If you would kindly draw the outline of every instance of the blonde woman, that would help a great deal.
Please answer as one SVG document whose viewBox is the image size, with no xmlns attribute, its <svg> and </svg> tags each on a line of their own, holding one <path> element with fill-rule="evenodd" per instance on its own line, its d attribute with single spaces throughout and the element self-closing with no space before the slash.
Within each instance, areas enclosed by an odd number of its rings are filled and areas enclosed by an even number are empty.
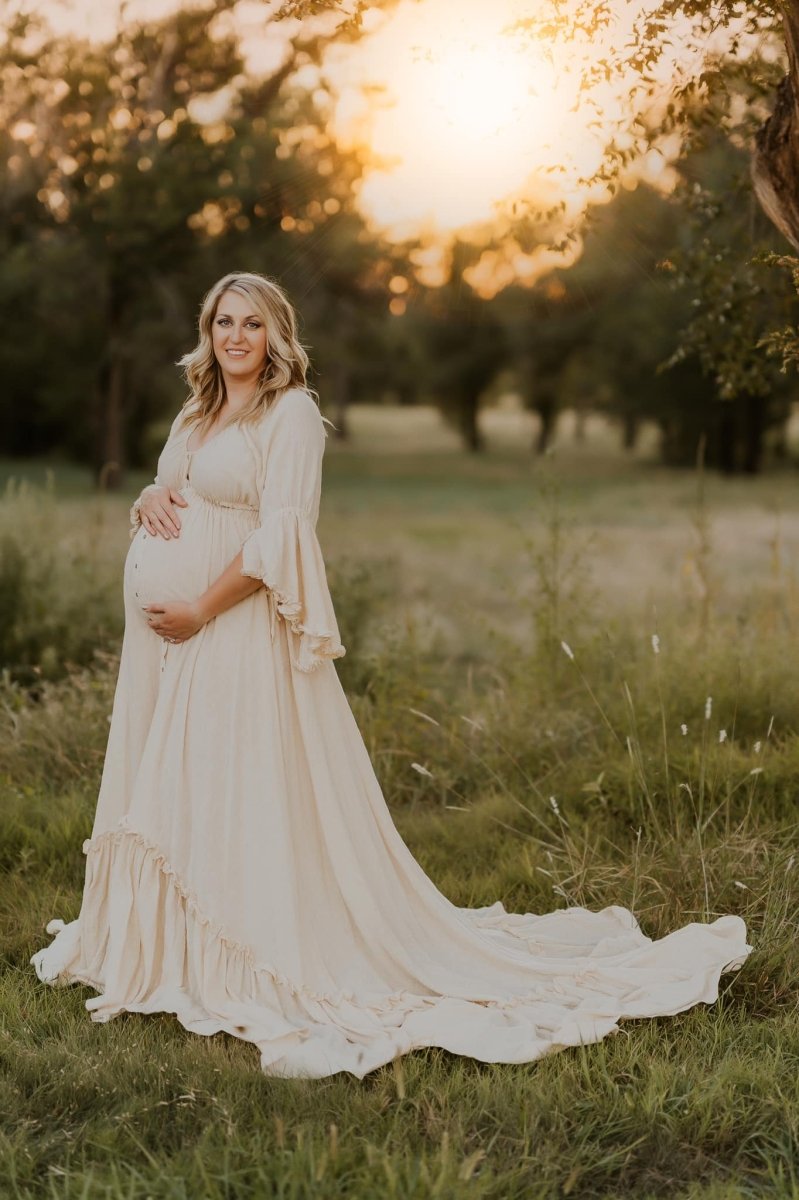
<svg viewBox="0 0 799 1200">
<path fill-rule="evenodd" d="M 52 984 L 84 983 L 99 993 L 85 1001 L 93 1020 L 104 1022 L 123 1012 L 173 1012 L 185 1028 L 203 1036 L 223 1031 L 257 1045 L 262 1069 L 270 1075 L 324 1077 L 343 1070 L 359 1077 L 416 1047 L 434 1046 L 489 1062 L 529 1062 L 555 1049 L 598 1040 L 616 1030 L 619 1018 L 671 1014 L 717 998 L 720 974 L 740 967 L 751 949 L 740 916 L 691 924 L 654 943 L 626 908 L 567 908 L 544 915 L 507 913 L 500 901 L 486 908 L 460 909 L 439 892 L 400 840 L 333 663 L 344 654 L 316 532 L 326 431 L 306 378 L 307 356 L 298 340 L 296 314 L 279 284 L 256 273 L 233 273 L 219 280 L 201 305 L 198 346 L 181 360 L 191 390 L 159 457 L 157 477 L 132 507 L 133 536 L 124 571 L 125 631 L 107 749 L 92 835 L 82 846 L 87 858 L 82 907 L 75 921 L 50 920 L 55 939 L 31 958 L 40 979 Z"/>
</svg>

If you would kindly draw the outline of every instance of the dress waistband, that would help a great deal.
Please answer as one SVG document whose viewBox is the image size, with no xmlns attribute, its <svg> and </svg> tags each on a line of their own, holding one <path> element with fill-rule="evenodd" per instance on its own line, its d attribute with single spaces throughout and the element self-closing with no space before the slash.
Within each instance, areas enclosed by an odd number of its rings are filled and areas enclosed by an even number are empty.
<svg viewBox="0 0 799 1200">
<path fill-rule="evenodd" d="M 257 513 L 259 510 L 259 506 L 249 504 L 230 501 L 223 501 L 200 492 L 195 486 L 188 482 L 184 486 L 184 490 L 188 490 L 196 494 L 209 503 L 219 507 L 253 512 Z"/>
</svg>

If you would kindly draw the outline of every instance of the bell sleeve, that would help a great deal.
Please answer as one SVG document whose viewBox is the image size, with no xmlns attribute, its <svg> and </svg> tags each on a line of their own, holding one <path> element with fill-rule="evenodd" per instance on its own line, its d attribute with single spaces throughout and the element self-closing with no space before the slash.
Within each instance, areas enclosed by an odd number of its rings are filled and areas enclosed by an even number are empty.
<svg viewBox="0 0 799 1200">
<path fill-rule="evenodd" d="M 259 524 L 242 543 L 243 565 L 240 574 L 261 579 L 269 592 L 273 622 L 275 609 L 288 627 L 292 665 L 303 672 L 311 672 L 324 662 L 344 656 L 316 529 L 320 503 L 322 466 L 326 437 L 322 416 L 314 400 L 304 391 L 293 390 L 282 395 L 270 423 L 266 454 L 265 479 L 259 503 Z"/>
</svg>

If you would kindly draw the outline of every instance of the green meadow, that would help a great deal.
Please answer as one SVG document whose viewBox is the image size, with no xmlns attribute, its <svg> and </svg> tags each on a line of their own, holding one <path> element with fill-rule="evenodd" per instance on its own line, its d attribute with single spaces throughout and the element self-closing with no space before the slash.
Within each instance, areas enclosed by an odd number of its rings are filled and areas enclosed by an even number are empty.
<svg viewBox="0 0 799 1200">
<path fill-rule="evenodd" d="M 734 912 L 744 918 L 754 950 L 740 971 L 722 976 L 719 1000 L 670 1017 L 622 1021 L 617 1035 L 522 1065 L 485 1064 L 437 1050 L 416 1051 L 367 1076 L 291 1082 L 262 1075 L 255 1047 L 224 1035 L 200 1039 L 171 1017 L 128 1015 L 95 1025 L 84 1008 L 88 987 L 48 988 L 37 980 L 28 958 L 47 941 L 46 921 L 79 914 L 84 863 L 80 845 L 90 830 L 107 734 L 122 628 L 122 569 L 128 546 L 127 508 L 153 473 L 161 431 L 153 431 L 153 472 L 130 474 L 124 495 L 92 493 L 85 473 L 60 462 L 0 463 L 0 838 L 2 908 L 0 1198 L 212 1200 L 257 1197 L 381 1200 L 543 1200 L 552 1197 L 706 1200 L 799 1196 L 798 828 L 799 824 L 799 475 L 794 464 L 750 480 L 659 467 L 650 430 L 632 455 L 620 451 L 617 432 L 592 417 L 581 441 L 564 417 L 553 452 L 535 461 L 525 417 L 504 410 L 487 416 L 488 452 L 469 457 L 431 411 L 354 410 L 352 442 L 328 441 L 319 532 L 347 655 L 336 664 L 397 826 L 421 865 L 453 902 L 539 912 L 571 905 L 629 907 L 653 940 L 684 924 Z"/>
</svg>

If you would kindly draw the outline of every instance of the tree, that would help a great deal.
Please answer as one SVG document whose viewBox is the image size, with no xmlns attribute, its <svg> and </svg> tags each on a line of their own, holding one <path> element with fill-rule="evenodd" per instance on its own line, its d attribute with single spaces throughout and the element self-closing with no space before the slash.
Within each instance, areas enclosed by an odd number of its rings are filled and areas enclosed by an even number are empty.
<svg viewBox="0 0 799 1200">
<path fill-rule="evenodd" d="M 628 442 L 640 419 L 655 420 L 661 429 L 664 460 L 677 466 L 694 462 L 700 438 L 706 440 L 706 462 L 727 472 L 759 470 L 768 433 L 785 426 L 795 387 L 757 347 L 765 332 L 784 316 L 793 299 L 791 287 L 762 263 L 762 255 L 779 237 L 754 202 L 743 150 L 720 133 L 712 143 L 679 161 L 682 182 L 675 193 L 666 197 L 645 186 L 624 191 L 591 218 L 582 256 L 565 278 L 570 287 L 581 287 L 598 299 L 590 343 L 583 351 L 580 378 L 594 388 L 600 407 L 621 419 Z"/>
<path fill-rule="evenodd" d="M 12 22 L 0 52 L 3 223 L 0 232 L 4 254 L 0 302 L 13 334 L 1 350 L 6 386 L 0 420 L 11 436 L 10 448 L 40 449 L 55 440 L 103 474 L 107 486 L 119 485 L 129 446 L 136 458 L 136 438 L 163 401 L 153 381 L 191 335 L 195 317 L 186 302 L 238 260 L 262 259 L 273 270 L 278 242 L 287 258 L 293 238 L 317 227 L 304 213 L 298 221 L 287 215 L 296 206 L 298 173 L 316 176 L 315 164 L 325 151 L 304 146 L 302 162 L 281 151 L 281 86 L 298 64 L 313 60 L 330 34 L 296 39 L 285 63 L 266 80 L 247 79 L 232 33 L 212 23 L 231 3 L 219 0 L 213 13 L 191 7 L 158 21 L 127 22 L 106 46 L 54 37 L 43 21 L 26 14 Z M 226 100 L 218 117 L 202 119 L 202 99 Z M 353 174 L 334 162 L 335 181 L 346 198 Z M 319 220 L 328 215 L 317 201 Z"/>
<path fill-rule="evenodd" d="M 578 287 L 573 287 L 569 271 L 554 271 L 530 290 L 511 289 L 507 297 L 498 299 L 503 311 L 514 310 L 509 319 L 510 337 L 517 377 L 526 406 L 537 414 L 539 423 L 532 448 L 536 454 L 543 454 L 550 447 L 558 414 L 564 403 L 569 372 L 575 358 L 587 342 L 595 318 L 594 299 Z"/>
<path fill-rule="evenodd" d="M 774 327 L 789 316 L 797 295 L 785 275 L 777 275 L 766 265 L 779 236 L 754 200 L 746 153 L 720 134 L 702 150 L 686 157 L 680 164 L 682 182 L 677 195 L 682 217 L 678 242 L 670 262 L 676 297 L 684 303 L 686 315 L 678 342 L 665 367 L 697 361 L 713 385 L 713 411 L 704 430 L 708 438 L 708 460 L 727 472 L 756 473 L 761 467 L 767 434 L 786 424 L 797 386 L 762 351 L 762 344 Z"/>
<path fill-rule="evenodd" d="M 506 364 L 508 351 L 503 329 L 492 302 L 483 299 L 464 282 L 464 272 L 475 256 L 475 248 L 457 240 L 452 251 L 449 280 L 441 287 L 429 290 L 424 303 L 425 323 L 421 331 L 424 338 L 428 386 L 446 421 L 458 430 L 470 452 L 479 452 L 485 448 L 478 418 L 481 398 L 497 373 Z"/>
</svg>

